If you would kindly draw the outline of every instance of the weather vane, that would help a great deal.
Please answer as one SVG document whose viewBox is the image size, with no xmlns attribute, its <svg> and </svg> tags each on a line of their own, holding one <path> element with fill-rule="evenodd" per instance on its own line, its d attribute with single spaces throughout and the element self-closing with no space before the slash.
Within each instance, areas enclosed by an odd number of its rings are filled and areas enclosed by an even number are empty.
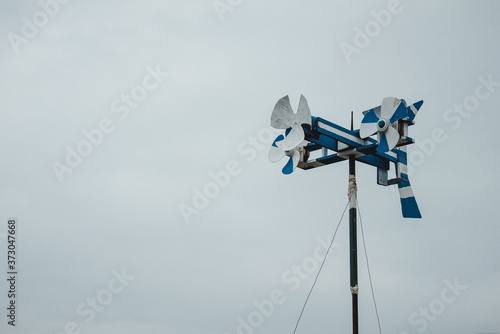
<svg viewBox="0 0 500 334">
<path fill-rule="evenodd" d="M 353 118 L 351 113 L 351 130 L 346 129 L 321 117 L 312 117 L 306 98 L 301 95 L 297 113 L 293 112 L 288 96 L 284 96 L 276 103 L 271 118 L 271 124 L 273 128 L 285 130 L 285 133 L 278 136 L 273 143 L 269 152 L 269 160 L 276 163 L 286 156 L 290 158 L 281 171 L 285 174 L 290 174 L 298 167 L 305 170 L 320 167 L 345 160 L 349 161 L 349 202 L 350 268 L 350 289 L 352 297 L 353 321 L 353 333 L 358 334 L 358 293 L 356 211 L 357 211 L 355 165 L 356 160 L 377 168 L 377 184 L 385 186 L 398 184 L 403 218 L 422 218 L 410 184 L 408 175 L 406 146 L 415 142 L 408 135 L 408 127 L 414 124 L 414 119 L 424 101 L 420 101 L 408 106 L 404 100 L 391 97 L 384 98 L 381 105 L 363 112 L 364 117 L 358 130 L 353 130 Z M 395 167 L 395 178 L 388 179 L 391 162 Z M 321 150 L 321 157 L 310 160 L 311 152 Z M 377 139 L 370 138 L 377 133 Z"/>
</svg>

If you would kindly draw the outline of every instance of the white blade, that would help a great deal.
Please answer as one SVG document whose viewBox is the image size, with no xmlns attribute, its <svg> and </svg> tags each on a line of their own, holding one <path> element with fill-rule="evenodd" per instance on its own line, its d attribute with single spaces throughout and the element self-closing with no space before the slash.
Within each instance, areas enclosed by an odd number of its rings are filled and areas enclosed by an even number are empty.
<svg viewBox="0 0 500 334">
<path fill-rule="evenodd" d="M 289 97 L 285 96 L 278 101 L 275 106 L 271 116 L 271 127 L 278 129 L 287 129 L 293 125 L 293 120 L 295 119 L 295 115 L 290 104 Z"/>
<path fill-rule="evenodd" d="M 296 117 L 294 124 L 294 125 L 298 125 L 305 124 L 311 125 L 311 113 L 306 99 L 302 94 L 301 96 Z"/>
<path fill-rule="evenodd" d="M 370 109 L 365 115 L 363 119 L 360 127 L 360 131 L 359 133 L 361 138 L 366 138 L 374 134 L 378 131 L 377 122 L 379 121 L 379 117 L 376 114 L 374 109 Z"/>
<path fill-rule="evenodd" d="M 393 123 L 408 116 L 408 110 L 407 112 L 406 102 L 405 104 L 404 100 L 400 100 L 400 102 L 396 110 L 389 121 L 392 123 Z"/>
<path fill-rule="evenodd" d="M 271 146 L 268 154 L 268 158 L 270 162 L 275 163 L 279 161 L 286 155 L 284 150 L 274 146 Z"/>
<path fill-rule="evenodd" d="M 361 138 L 364 139 L 376 133 L 378 128 L 377 127 L 377 123 L 362 123 L 360 128 L 360 132 L 359 133 Z"/>
<path fill-rule="evenodd" d="M 300 160 L 300 153 L 298 150 L 294 150 L 293 153 L 288 162 L 284 167 L 282 170 L 283 174 L 291 174 L 296 168 Z"/>
<path fill-rule="evenodd" d="M 381 133 L 379 133 L 379 146 L 377 147 L 377 151 L 380 152 L 387 152 L 391 150 L 396 146 L 398 142 L 400 137 L 398 131 L 396 130 L 391 126 L 389 126 L 385 132 Z"/>
<path fill-rule="evenodd" d="M 381 107 L 381 118 L 388 120 L 391 119 L 391 118 L 399 105 L 401 100 L 393 97 L 387 97 L 383 99 Z"/>
<path fill-rule="evenodd" d="M 376 106 L 378 107 L 375 107 L 371 109 L 363 111 L 362 114 L 365 115 L 372 110 L 374 110 L 375 114 L 380 118 L 380 112 L 381 106 Z"/>
<path fill-rule="evenodd" d="M 306 146 L 310 143 L 309 142 L 305 140 L 303 141 L 297 146 L 302 147 Z"/>
<path fill-rule="evenodd" d="M 390 126 L 386 131 L 385 135 L 387 136 L 388 146 L 389 146 L 389 150 L 392 150 L 397 144 L 399 140 L 400 136 L 397 130 Z"/>
<path fill-rule="evenodd" d="M 281 141 L 276 142 L 276 146 L 281 149 L 287 151 L 292 149 L 296 147 L 301 144 L 305 137 L 304 132 L 301 126 L 296 126 L 291 128 L 291 130 L 289 134 Z"/>
</svg>

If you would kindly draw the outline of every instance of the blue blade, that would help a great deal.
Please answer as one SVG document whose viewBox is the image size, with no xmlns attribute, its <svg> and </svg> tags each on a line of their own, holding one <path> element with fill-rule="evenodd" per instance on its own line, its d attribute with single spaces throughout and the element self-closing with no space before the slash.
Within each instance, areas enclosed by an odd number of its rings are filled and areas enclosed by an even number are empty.
<svg viewBox="0 0 500 334">
<path fill-rule="evenodd" d="M 401 102 L 396 110 L 392 116 L 390 120 L 391 123 L 393 123 L 398 120 L 401 119 L 405 118 L 409 115 L 408 114 L 405 102 Z"/>
<path fill-rule="evenodd" d="M 380 143 L 378 147 L 377 146 L 377 151 L 380 153 L 387 152 L 391 150 L 396 146 L 398 142 L 400 137 L 398 131 L 391 126 L 389 126 L 386 130 L 385 132 L 381 133 L 379 132 Z"/>
<path fill-rule="evenodd" d="M 377 122 L 379 121 L 379 117 L 375 113 L 374 109 L 370 109 L 365 115 L 361 123 L 360 132 L 360 136 L 361 138 L 365 138 L 372 135 L 377 132 Z"/>
<path fill-rule="evenodd" d="M 282 170 L 283 174 L 287 175 L 291 174 L 294 170 L 293 160 L 291 156 L 289 159 L 289 160 Z"/>
<path fill-rule="evenodd" d="M 292 151 L 291 156 L 288 162 L 283 169 L 282 172 L 287 175 L 292 173 L 298 165 L 300 160 L 301 155 L 299 151 L 297 150 L 293 150 L 293 153 Z"/>
<path fill-rule="evenodd" d="M 378 122 L 379 118 L 375 113 L 374 109 L 370 109 L 363 118 L 362 123 L 374 123 Z"/>
<path fill-rule="evenodd" d="M 284 136 L 283 135 L 279 135 L 274 141 L 272 145 L 272 146 L 277 147 L 276 144 L 276 142 L 280 141 L 284 139 Z"/>
<path fill-rule="evenodd" d="M 390 150 L 386 135 L 384 132 L 380 137 L 380 143 L 377 148 L 377 152 L 378 152 L 382 153 L 387 152 Z"/>
</svg>

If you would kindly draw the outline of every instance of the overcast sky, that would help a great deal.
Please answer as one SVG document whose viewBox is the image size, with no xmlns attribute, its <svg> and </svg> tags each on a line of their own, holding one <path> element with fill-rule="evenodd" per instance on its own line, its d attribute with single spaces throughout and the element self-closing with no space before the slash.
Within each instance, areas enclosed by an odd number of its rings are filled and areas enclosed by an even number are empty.
<svg viewBox="0 0 500 334">
<path fill-rule="evenodd" d="M 272 108 L 279 99 L 288 94 L 295 108 L 302 93 L 308 100 L 312 113 L 347 128 L 351 110 L 358 128 L 364 111 L 380 104 L 384 97 L 394 96 L 410 102 L 425 101 L 409 133 L 418 143 L 409 147 L 412 185 L 423 219 L 402 219 L 397 188 L 377 186 L 375 168 L 358 164 L 358 196 L 374 289 L 383 333 L 500 333 L 499 183 L 496 124 L 500 124 L 499 1 L 398 1 L 208 0 L 82 1 L 72 0 L 0 1 L 0 155 L 0 185 L 1 333 L 156 333 L 179 334 L 292 333 L 322 256 L 347 202 L 348 165 L 341 163 L 306 171 L 299 169 L 287 176 L 280 173 L 285 161 L 273 164 L 266 159 L 272 132 L 269 123 Z M 351 331 L 348 249 L 348 226 L 346 216 L 296 333 L 347 333 Z M 359 274 L 360 333 L 377 333 L 378 329 L 360 236 Z M 16 217 L 16 327 L 8 326 L 7 220 Z"/>
</svg>

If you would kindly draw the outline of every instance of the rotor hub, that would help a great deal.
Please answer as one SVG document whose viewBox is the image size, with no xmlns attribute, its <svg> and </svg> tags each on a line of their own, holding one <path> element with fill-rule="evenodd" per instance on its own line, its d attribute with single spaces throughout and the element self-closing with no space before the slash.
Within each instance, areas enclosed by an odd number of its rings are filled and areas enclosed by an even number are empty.
<svg viewBox="0 0 500 334">
<path fill-rule="evenodd" d="M 385 131 L 388 127 L 390 123 L 388 120 L 384 119 L 380 119 L 377 123 L 378 132 L 379 131 Z"/>
</svg>

